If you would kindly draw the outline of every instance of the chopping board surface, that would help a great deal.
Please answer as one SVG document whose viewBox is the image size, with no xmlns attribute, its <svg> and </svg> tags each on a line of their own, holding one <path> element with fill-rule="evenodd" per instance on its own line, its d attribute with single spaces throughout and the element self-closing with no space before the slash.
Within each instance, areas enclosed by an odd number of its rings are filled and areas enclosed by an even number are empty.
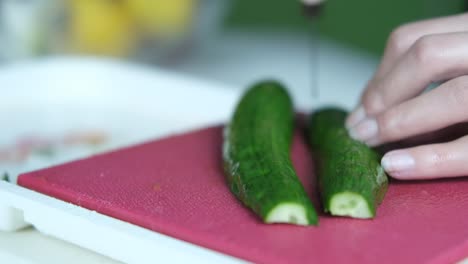
<svg viewBox="0 0 468 264">
<path fill-rule="evenodd" d="M 451 263 L 468 256 L 468 179 L 456 179 L 440 181 L 410 182 L 391 182 L 387 195 L 374 220 L 360 220 L 345 218 L 335 218 L 320 213 L 319 227 L 302 227 L 286 225 L 267 225 L 260 222 L 257 217 L 239 203 L 230 192 L 223 176 L 221 152 L 222 140 L 222 127 L 209 128 L 150 142 L 54 167 L 21 175 L 18 182 L 22 186 L 77 205 L 183 240 L 257 263 Z M 299 176 L 317 208 L 318 204 L 311 156 L 300 133 L 296 133 L 292 150 L 292 158 Z"/>
</svg>

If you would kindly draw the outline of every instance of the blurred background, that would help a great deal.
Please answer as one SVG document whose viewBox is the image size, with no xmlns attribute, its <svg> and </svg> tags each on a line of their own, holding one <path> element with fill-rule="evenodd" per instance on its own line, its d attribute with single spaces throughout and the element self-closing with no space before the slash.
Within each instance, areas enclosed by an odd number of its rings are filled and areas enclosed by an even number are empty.
<svg viewBox="0 0 468 264">
<path fill-rule="evenodd" d="M 0 0 L 0 64 L 6 66 L 11 62 L 65 55 L 69 56 L 110 58 L 126 62 L 139 63 L 243 87 L 257 79 L 271 77 L 279 79 L 297 91 L 310 90 L 312 86 L 333 86 L 338 84 L 329 83 L 330 76 L 355 76 L 370 75 L 369 69 L 374 67 L 383 51 L 388 34 L 400 24 L 421 19 L 458 13 L 467 10 L 467 0 L 395 0 L 391 1 L 359 0 L 327 0 L 316 17 L 311 19 L 304 11 L 300 1 L 230 0 Z M 364 85 L 360 79 L 355 85 L 360 86 Z"/>
<path fill-rule="evenodd" d="M 26 58 L 56 54 L 75 54 L 109 56 L 154 63 L 175 63 L 188 58 L 204 44 L 210 44 L 211 39 L 233 31 L 276 31 L 302 33 L 310 31 L 310 21 L 303 15 L 299 1 L 233 0 L 47 0 L 0 0 L 0 59 L 5 62 Z M 414 0 L 410 1 L 400 0 L 386 1 L 364 0 L 329 0 L 323 8 L 320 16 L 316 23 L 323 36 L 378 55 L 382 52 L 386 38 L 391 30 L 398 25 L 409 21 L 461 12 L 466 9 L 466 0 Z"/>
<path fill-rule="evenodd" d="M 243 86 L 255 79 L 270 76 L 281 78 L 296 89 L 310 89 L 312 76 L 319 65 L 311 63 L 311 54 L 321 41 L 325 47 L 319 52 L 332 64 L 340 65 L 346 56 L 337 55 L 340 51 L 333 50 L 337 45 L 355 54 L 358 59 L 368 56 L 378 59 L 384 48 L 387 37 L 391 30 L 400 24 L 421 19 L 458 13 L 467 10 L 467 0 L 416 0 L 410 1 L 400 0 L 386 1 L 364 0 L 329 0 L 320 10 L 318 17 L 312 19 L 304 14 L 300 1 L 232 0 L 13 0 L 0 0 L 0 63 L 4 64 L 20 60 L 62 55 L 105 57 L 168 68 L 172 70 Z"/>
</svg>

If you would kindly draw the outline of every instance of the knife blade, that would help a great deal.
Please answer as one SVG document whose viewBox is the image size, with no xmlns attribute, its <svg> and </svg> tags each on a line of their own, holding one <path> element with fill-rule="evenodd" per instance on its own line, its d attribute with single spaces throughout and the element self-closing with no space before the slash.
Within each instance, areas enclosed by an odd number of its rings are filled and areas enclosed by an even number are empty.
<svg viewBox="0 0 468 264">
<path fill-rule="evenodd" d="M 319 52 L 320 46 L 320 42 L 318 26 L 318 20 L 322 12 L 323 5 L 326 0 L 301 0 L 301 1 L 305 15 L 308 17 L 311 23 L 311 28 L 309 37 L 310 43 L 310 61 L 311 69 L 309 79 L 310 79 L 310 83 L 312 99 L 312 104 L 315 106 L 319 102 L 320 98 L 319 68 L 320 64 L 319 60 L 320 60 Z"/>
</svg>

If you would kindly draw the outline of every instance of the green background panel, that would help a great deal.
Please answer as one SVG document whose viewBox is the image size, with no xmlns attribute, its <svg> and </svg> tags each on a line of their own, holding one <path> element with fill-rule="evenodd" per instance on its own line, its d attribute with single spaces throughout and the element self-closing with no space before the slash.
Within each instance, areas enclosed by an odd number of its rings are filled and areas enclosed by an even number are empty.
<svg viewBox="0 0 468 264">
<path fill-rule="evenodd" d="M 322 33 L 329 37 L 349 44 L 355 47 L 363 49 L 379 54 L 383 51 L 388 35 L 395 27 L 407 22 L 428 18 L 459 13 L 465 10 L 465 0 L 328 0 L 319 21 L 319 27 Z M 271 0 L 233 0 L 233 10 L 226 21 L 228 27 L 235 27 L 278 28 L 297 31 L 310 30 L 310 21 L 303 16 L 299 1 L 291 0 L 281 0 L 277 1 Z"/>
</svg>

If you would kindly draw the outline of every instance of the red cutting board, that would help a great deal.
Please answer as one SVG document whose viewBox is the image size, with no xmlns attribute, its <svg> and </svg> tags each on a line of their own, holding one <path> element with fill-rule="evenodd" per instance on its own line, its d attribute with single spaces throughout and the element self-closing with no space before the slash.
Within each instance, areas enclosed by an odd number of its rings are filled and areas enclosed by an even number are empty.
<svg viewBox="0 0 468 264">
<path fill-rule="evenodd" d="M 321 214 L 319 227 L 302 227 L 286 225 L 264 225 L 233 197 L 227 187 L 223 176 L 221 155 L 222 127 L 213 127 L 143 144 L 51 168 L 21 175 L 18 183 L 25 187 L 128 222 L 196 244 L 257 263 L 451 263 L 468 256 L 468 178 L 439 181 L 413 182 L 392 182 L 383 204 L 379 207 L 377 218 L 373 220 L 359 220 L 344 218 L 334 218 Z M 292 151 L 294 165 L 316 206 L 317 200 L 313 185 L 314 177 L 310 154 L 300 133 L 296 133 Z"/>
</svg>

